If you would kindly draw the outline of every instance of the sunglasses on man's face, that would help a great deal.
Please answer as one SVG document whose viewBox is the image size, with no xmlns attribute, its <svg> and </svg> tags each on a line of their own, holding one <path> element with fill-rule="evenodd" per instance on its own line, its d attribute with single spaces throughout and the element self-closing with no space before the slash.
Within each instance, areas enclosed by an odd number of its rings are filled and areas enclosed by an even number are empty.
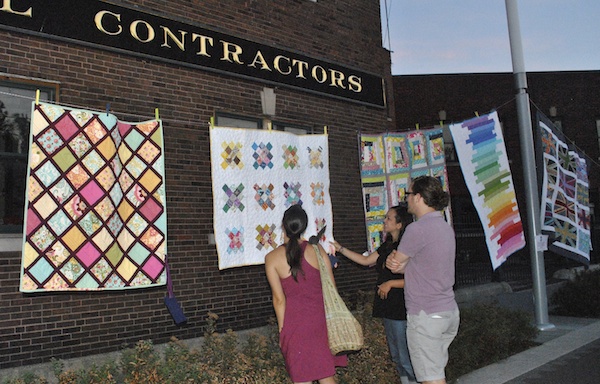
<svg viewBox="0 0 600 384">
<path fill-rule="evenodd" d="M 418 193 L 412 192 L 405 192 L 404 200 L 405 198 L 405 200 L 409 198 L 407 197 L 410 195 L 415 195 Z"/>
</svg>

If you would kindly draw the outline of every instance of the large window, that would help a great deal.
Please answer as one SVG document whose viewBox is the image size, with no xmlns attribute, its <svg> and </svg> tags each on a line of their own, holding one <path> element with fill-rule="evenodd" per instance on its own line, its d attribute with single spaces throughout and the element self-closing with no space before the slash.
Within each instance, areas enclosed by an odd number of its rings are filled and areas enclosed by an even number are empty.
<svg viewBox="0 0 600 384">
<path fill-rule="evenodd" d="M 218 126 L 234 128 L 242 128 L 259 129 L 262 127 L 262 123 L 260 119 L 256 118 L 251 118 L 243 116 L 217 112 L 215 116 L 215 125 Z"/>
<path fill-rule="evenodd" d="M 300 135 L 301 134 L 311 134 L 315 133 L 313 128 L 305 126 L 285 123 L 276 121 L 264 120 L 260 118 L 254 118 L 246 116 L 230 114 L 228 113 L 217 112 L 215 115 L 215 125 L 219 126 L 235 128 L 262 129 L 267 129 L 269 123 L 273 130 L 284 131 Z"/>
<path fill-rule="evenodd" d="M 278 122 L 273 122 L 273 128 L 276 130 L 284 131 L 292 133 L 298 135 L 309 134 L 313 134 L 315 133 L 313 128 L 304 126 L 297 125 Z"/>
<path fill-rule="evenodd" d="M 36 90 L 40 89 L 40 101 L 56 101 L 58 90 L 58 84 L 43 83 L 9 78 L 0 76 L 0 233 L 21 233 L 23 226 L 27 169 L 27 159 L 29 143 L 29 133 L 32 104 L 36 97 Z"/>
</svg>

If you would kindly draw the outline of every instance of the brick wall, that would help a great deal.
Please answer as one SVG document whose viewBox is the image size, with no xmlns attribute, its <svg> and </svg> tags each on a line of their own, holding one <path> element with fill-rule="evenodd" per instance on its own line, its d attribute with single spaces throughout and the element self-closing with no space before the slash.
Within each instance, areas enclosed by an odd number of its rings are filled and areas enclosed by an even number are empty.
<svg viewBox="0 0 600 384">
<path fill-rule="evenodd" d="M 162 301 L 167 291 L 163 288 L 126 291 L 30 294 L 19 293 L 20 253 L 0 252 L 0 369 L 49 361 L 51 357 L 64 359 L 117 350 L 124 344 L 132 344 L 141 339 L 152 339 L 155 343 L 166 342 L 173 336 L 183 339 L 201 336 L 208 311 L 219 314 L 218 330 L 238 330 L 265 325 L 273 315 L 269 288 L 261 265 L 219 271 L 215 246 L 208 244 L 208 235 L 213 231 L 208 122 L 216 111 L 261 118 L 260 91 L 266 84 L 84 46 L 0 30 L 0 73 L 60 82 L 60 104 L 102 111 L 109 102 L 112 110 L 122 120 L 138 121 L 154 117 L 154 108 L 159 108 L 165 134 L 166 184 L 168 223 L 168 248 L 175 293 L 189 320 L 184 327 L 175 327 Z M 378 1 L 358 0 L 344 2 L 275 0 L 266 2 L 229 0 L 209 1 L 158 1 L 124 1 L 120 3 L 186 22 L 195 22 L 205 27 L 384 76 L 391 91 L 390 54 L 382 48 Z M 392 127 L 393 110 L 374 108 L 282 87 L 277 89 L 277 121 L 318 128 L 329 126 L 331 193 L 335 223 L 335 238 L 355 250 L 365 250 L 366 244 L 356 135 L 358 130 L 379 132 Z M 352 295 L 361 289 L 370 290 L 374 280 L 374 273 L 344 260 L 336 273 L 341 294 Z M 394 96 L 388 91 L 388 104 Z"/>
<path fill-rule="evenodd" d="M 394 76 L 394 84 L 396 119 L 396 127 L 400 130 L 414 129 L 415 123 L 419 123 L 421 127 L 431 127 L 439 123 L 438 111 L 443 110 L 447 113 L 446 124 L 462 121 L 474 117 L 476 113 L 484 114 L 496 109 L 503 125 L 505 140 L 509 149 L 509 159 L 514 163 L 513 177 L 517 178 L 521 166 L 518 123 L 515 100 L 514 75 L 510 73 L 486 73 L 482 74 L 465 74 Z M 562 120 L 563 132 L 595 162 L 600 156 L 595 120 L 600 118 L 600 99 L 595 96 L 600 85 L 600 71 L 578 71 L 574 72 L 535 72 L 526 74 L 533 118 L 537 109 L 549 117 L 549 107 L 554 106 L 557 110 L 557 119 Z M 598 190 L 598 178 L 592 177 L 592 189 Z"/>
</svg>

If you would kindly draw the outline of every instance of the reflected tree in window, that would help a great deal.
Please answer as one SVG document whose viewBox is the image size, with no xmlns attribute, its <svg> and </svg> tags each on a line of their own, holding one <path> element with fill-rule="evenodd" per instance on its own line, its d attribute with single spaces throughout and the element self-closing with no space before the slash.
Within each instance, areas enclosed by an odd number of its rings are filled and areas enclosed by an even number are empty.
<svg viewBox="0 0 600 384">
<path fill-rule="evenodd" d="M 27 151 L 30 119 L 22 114 L 16 113 L 11 116 L 4 103 L 0 99 L 0 224 L 3 228 L 2 232 L 15 232 L 20 231 L 23 223 L 23 212 L 25 200 L 25 189 L 27 158 Z"/>
</svg>

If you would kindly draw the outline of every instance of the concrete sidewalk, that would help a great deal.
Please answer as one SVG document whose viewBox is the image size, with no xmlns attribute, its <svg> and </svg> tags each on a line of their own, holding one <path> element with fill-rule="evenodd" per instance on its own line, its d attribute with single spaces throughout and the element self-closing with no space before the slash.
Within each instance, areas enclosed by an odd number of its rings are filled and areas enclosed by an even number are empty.
<svg viewBox="0 0 600 384">
<path fill-rule="evenodd" d="M 553 372 L 551 365 L 555 364 L 557 359 L 565 358 L 570 354 L 577 353 L 577 350 L 600 339 L 600 320 L 550 316 L 550 322 L 556 327 L 549 330 L 541 331 L 536 340 L 542 344 L 501 361 L 465 375 L 455 380 L 455 384 L 499 384 L 508 383 L 515 384 L 528 382 L 517 380 L 522 376 L 539 368 L 547 368 L 538 371 L 538 376 L 543 375 L 541 382 L 548 384 L 559 383 L 568 383 L 565 381 L 558 381 Z M 600 383 L 600 377 L 591 377 L 588 372 L 580 371 L 576 373 L 571 372 L 572 379 L 569 383 L 582 383 L 572 375 L 586 377 L 592 379 L 594 383 Z M 598 358 L 596 354 L 596 363 L 589 366 L 590 370 L 594 369 L 594 376 L 596 373 Z M 564 371 L 565 367 L 556 367 Z"/>
<path fill-rule="evenodd" d="M 583 349 L 594 342 L 600 344 L 600 320 L 555 316 L 549 316 L 549 321 L 554 327 L 540 332 L 536 340 L 540 345 L 465 375 L 455 380 L 454 384 L 524 384 L 543 383 L 547 384 L 560 383 L 600 383 L 600 371 L 598 367 L 597 347 Z M 511 309 L 529 312 L 534 316 L 534 301 L 532 289 L 515 292 L 507 290 L 487 297 L 486 300 L 492 299 L 500 305 Z M 595 363 L 582 366 L 577 372 L 566 368 L 562 362 L 568 360 L 569 356 L 576 356 L 581 359 L 581 353 Z M 548 297 L 551 297 L 553 292 L 560 287 L 560 283 L 548 285 L 547 289 Z M 569 378 L 566 382 L 557 372 L 564 376 L 566 370 Z M 468 300 L 472 302 L 478 300 Z"/>
</svg>

